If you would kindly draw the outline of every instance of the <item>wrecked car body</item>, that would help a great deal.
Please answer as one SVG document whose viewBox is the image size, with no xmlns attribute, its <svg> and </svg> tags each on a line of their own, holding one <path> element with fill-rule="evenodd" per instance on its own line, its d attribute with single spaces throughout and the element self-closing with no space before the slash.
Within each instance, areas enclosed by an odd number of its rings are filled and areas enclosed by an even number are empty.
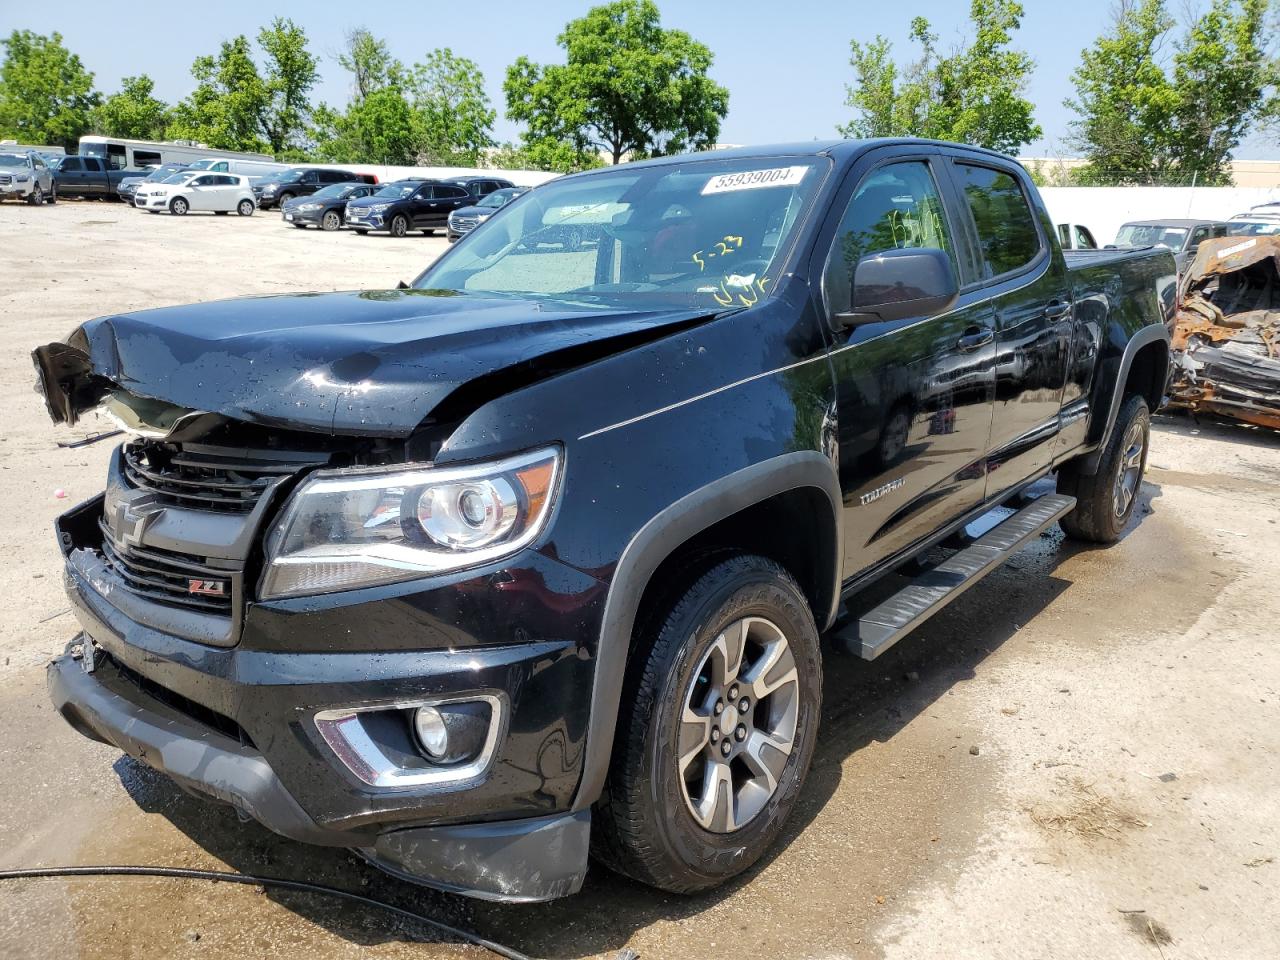
<svg viewBox="0 0 1280 960">
<path fill-rule="evenodd" d="M 1172 376 L 1168 407 L 1209 412 L 1280 430 L 1280 237 L 1227 237 L 1205 241 L 1183 278 L 1172 337 Z"/>
</svg>

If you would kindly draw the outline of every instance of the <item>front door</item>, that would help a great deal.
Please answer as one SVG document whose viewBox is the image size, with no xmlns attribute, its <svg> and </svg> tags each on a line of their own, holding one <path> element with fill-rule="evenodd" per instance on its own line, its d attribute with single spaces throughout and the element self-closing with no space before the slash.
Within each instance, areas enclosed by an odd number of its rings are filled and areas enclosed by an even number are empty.
<svg viewBox="0 0 1280 960">
<path fill-rule="evenodd" d="M 1058 431 L 1072 338 L 1072 302 L 1063 255 L 1050 242 L 1053 227 L 1046 211 L 1031 202 L 1021 174 L 1012 165 L 998 160 L 975 162 L 956 156 L 951 166 L 959 195 L 963 196 L 986 293 L 996 312 L 996 387 L 988 461 L 987 498 L 996 497 L 1050 466 Z"/>
<path fill-rule="evenodd" d="M 948 203 L 947 182 L 938 151 L 926 148 L 876 160 L 874 155 L 852 173 L 858 182 L 832 239 L 822 278 L 824 304 L 835 337 L 831 357 L 836 384 L 840 474 L 845 528 L 844 574 L 847 579 L 918 541 L 981 502 L 994 387 L 994 316 L 989 304 L 981 298 L 953 199 Z M 851 308 L 853 276 L 860 259 L 879 252 L 912 247 L 945 250 L 963 286 L 957 305 L 944 313 L 842 328 L 837 316 Z"/>
<path fill-rule="evenodd" d="M 187 198 L 192 211 L 209 211 L 217 209 L 216 203 L 217 197 L 217 187 L 215 182 L 218 178 L 214 175 L 207 174 L 194 178 L 191 182 Z"/>
</svg>

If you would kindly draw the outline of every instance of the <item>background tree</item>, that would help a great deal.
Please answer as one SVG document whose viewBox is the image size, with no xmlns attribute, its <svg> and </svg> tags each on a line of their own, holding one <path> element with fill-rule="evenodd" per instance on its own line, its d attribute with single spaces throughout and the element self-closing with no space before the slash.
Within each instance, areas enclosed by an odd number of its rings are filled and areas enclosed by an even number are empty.
<svg viewBox="0 0 1280 960">
<path fill-rule="evenodd" d="M 846 104 L 856 112 L 851 122 L 837 128 L 842 135 L 854 137 L 891 136 L 918 136 L 968 143 L 1012 153 L 1041 136 L 1041 129 L 1034 121 L 1032 104 L 1023 95 L 1035 62 L 1025 53 L 1011 47 L 1025 10 L 1017 0 L 970 0 L 971 39 L 946 56 L 937 51 L 938 38 L 925 18 L 914 18 L 909 36 L 921 48 L 918 59 L 902 68 L 893 60 L 891 43 L 881 35 L 866 44 L 851 40 L 851 65 L 855 71 L 854 84 L 847 86 Z"/>
<path fill-rule="evenodd" d="M 651 0 L 619 0 L 592 8 L 584 17 L 571 21 L 556 40 L 566 53 L 565 64 L 537 65 L 522 55 L 508 70 L 505 86 L 508 118 L 528 124 L 526 149 L 560 154 L 574 162 L 602 149 L 617 163 L 625 156 L 642 157 L 710 147 L 715 141 L 728 107 L 728 91 L 707 77 L 714 58 L 709 48 L 684 32 L 661 28 L 659 11 Z M 568 150 L 552 148 L 552 144 L 568 144 Z"/>
<path fill-rule="evenodd" d="M 377 38 L 365 27 L 359 27 L 347 32 L 345 49 L 337 57 L 338 64 L 352 74 L 353 91 L 352 96 L 353 103 L 362 100 L 371 93 L 389 85 L 400 65 L 390 53 L 385 42 Z"/>
<path fill-rule="evenodd" d="M 74 150 L 81 135 L 90 130 L 92 112 L 100 99 L 93 89 L 93 74 L 85 69 L 79 58 L 64 47 L 59 32 L 46 37 L 27 30 L 15 30 L 0 42 L 4 49 L 3 63 L 0 67 L 0 135 L 23 143 L 41 145 L 59 145 Z"/>
<path fill-rule="evenodd" d="M 93 115 L 92 121 L 95 131 L 110 136 L 152 140 L 162 138 L 171 120 L 169 105 L 153 96 L 154 84 L 149 76 L 142 74 L 137 76 L 124 77 L 120 91 L 105 98 Z"/>
<path fill-rule="evenodd" d="M 485 92 L 483 73 L 472 60 L 456 56 L 449 48 L 430 51 L 423 62 L 415 64 L 406 84 L 412 93 L 422 162 L 431 164 L 477 166 L 483 150 L 493 145 L 491 131 L 496 115 Z"/>
<path fill-rule="evenodd" d="M 258 33 L 258 42 L 266 57 L 266 65 L 263 83 L 266 96 L 258 121 L 261 132 L 275 154 L 300 149 L 310 112 L 309 93 L 319 78 L 318 59 L 308 50 L 305 32 L 290 19 L 277 17 Z"/>
<path fill-rule="evenodd" d="M 1182 37 L 1170 44 L 1176 24 L 1163 0 L 1123 0 L 1116 6 L 1111 29 L 1083 52 L 1081 65 L 1072 76 L 1077 96 L 1065 103 L 1080 116 L 1072 125 L 1074 143 L 1089 161 L 1076 175 L 1077 182 L 1095 184 L 1230 183 L 1230 156 L 1253 124 L 1264 116 L 1267 86 L 1274 82 L 1274 68 L 1263 47 L 1269 0 L 1214 0 L 1206 12 L 1191 20 Z"/>
</svg>

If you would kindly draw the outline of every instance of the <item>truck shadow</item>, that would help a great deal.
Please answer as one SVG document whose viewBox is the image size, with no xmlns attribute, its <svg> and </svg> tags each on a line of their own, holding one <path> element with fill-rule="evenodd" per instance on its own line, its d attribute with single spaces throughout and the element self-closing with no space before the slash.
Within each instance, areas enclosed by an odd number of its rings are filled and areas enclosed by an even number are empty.
<svg viewBox="0 0 1280 960">
<path fill-rule="evenodd" d="M 1056 526 L 872 664 L 832 652 L 825 660 L 823 722 L 812 767 L 800 801 L 770 854 L 744 875 L 712 893 L 689 897 L 664 894 L 593 865 L 580 895 L 539 906 L 486 903 L 419 887 L 387 876 L 346 851 L 308 846 L 279 837 L 252 822 L 242 822 L 231 809 L 184 795 L 170 780 L 125 757 L 117 762 L 116 771 L 135 802 L 148 811 L 160 813 L 197 844 L 236 871 L 332 885 L 433 917 L 536 956 L 564 960 L 619 950 L 640 930 L 659 923 L 676 923 L 700 915 L 741 892 L 815 820 L 842 785 L 842 760 L 873 743 L 888 741 L 961 683 L 973 679 L 982 663 L 1073 584 L 1055 573 L 1066 560 L 1090 549 L 1065 541 Z M 437 942 L 441 939 L 430 927 L 340 901 L 316 896 L 267 890 L 267 895 L 302 917 L 357 945 L 393 942 Z M 888 805 L 870 811 L 878 836 L 894 837 L 893 825 L 900 812 Z M 1145 482 L 1138 507 L 1143 516 L 1152 513 L 1160 487 Z M 873 588 L 884 595 L 905 581 L 895 574 Z M 894 857 L 894 849 L 858 850 L 858 857 Z"/>
</svg>

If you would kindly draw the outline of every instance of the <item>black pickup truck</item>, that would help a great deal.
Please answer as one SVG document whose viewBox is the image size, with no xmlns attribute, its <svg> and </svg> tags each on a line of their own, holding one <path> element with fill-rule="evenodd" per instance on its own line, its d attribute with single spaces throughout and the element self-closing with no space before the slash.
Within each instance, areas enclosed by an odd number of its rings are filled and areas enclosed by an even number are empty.
<svg viewBox="0 0 1280 960">
<path fill-rule="evenodd" d="M 58 195 L 62 197 L 76 197 L 88 199 L 117 199 L 121 180 L 146 176 L 147 170 L 110 168 L 104 159 L 90 156 L 68 155 L 51 162 L 55 187 Z"/>
<path fill-rule="evenodd" d="M 1054 522 L 1083 541 L 1113 543 L 1132 518 L 1147 454 L 1148 420 L 1166 385 L 1175 265 L 1168 250 L 1098 251 L 1063 257 L 1041 198 L 1019 164 L 995 153 L 938 142 L 878 140 L 715 152 L 621 165 L 551 181 L 502 208 L 403 289 L 241 299 L 94 319 L 34 355 L 51 418 L 64 424 L 99 406 L 136 434 L 115 452 L 104 493 L 58 519 L 66 585 L 81 630 L 48 671 L 52 703 L 70 724 L 294 839 L 351 848 L 396 875 L 477 896 L 518 901 L 554 898 L 579 889 L 590 855 L 643 882 L 677 893 L 709 889 L 751 866 L 774 841 L 801 792 L 819 728 L 823 649 L 873 659 Z M 592 245 L 542 241 L 569 225 L 590 229 Z M 865 586 L 898 570 L 889 599 L 866 600 Z"/>
</svg>

